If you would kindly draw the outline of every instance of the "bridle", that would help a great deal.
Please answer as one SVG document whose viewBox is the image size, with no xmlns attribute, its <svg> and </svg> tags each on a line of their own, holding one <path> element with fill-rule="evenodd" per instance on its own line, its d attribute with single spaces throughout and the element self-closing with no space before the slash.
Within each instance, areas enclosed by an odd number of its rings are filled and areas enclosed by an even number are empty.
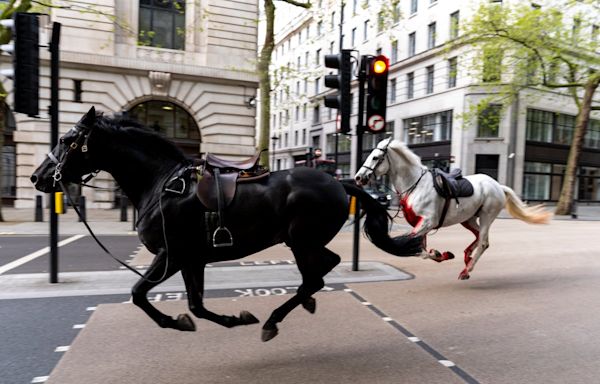
<svg viewBox="0 0 600 384">
<path fill-rule="evenodd" d="M 82 129 L 75 126 L 70 131 L 76 130 L 78 136 L 67 148 L 65 151 L 61 151 L 59 146 L 59 155 L 58 159 L 52 152 L 47 153 L 48 158 L 55 164 L 55 169 L 52 177 L 54 181 L 53 186 L 56 186 L 56 183 L 60 183 L 62 179 L 62 168 L 66 162 L 70 154 L 79 148 L 87 157 L 88 149 L 87 143 L 91 134 L 91 129 L 86 132 Z M 86 183 L 98 174 L 100 170 L 96 170 L 91 173 L 81 180 L 81 184 Z M 64 143 L 64 137 L 60 139 L 61 143 Z"/>
<path fill-rule="evenodd" d="M 389 145 L 390 145 L 392 140 L 389 140 L 385 147 L 383 148 L 376 147 L 374 150 L 378 150 L 382 152 L 381 156 L 377 159 L 377 161 L 373 167 L 370 167 L 366 165 L 361 165 L 363 166 L 360 168 L 364 168 L 371 171 L 373 174 L 377 168 L 382 164 L 385 159 L 387 155 Z"/>
</svg>

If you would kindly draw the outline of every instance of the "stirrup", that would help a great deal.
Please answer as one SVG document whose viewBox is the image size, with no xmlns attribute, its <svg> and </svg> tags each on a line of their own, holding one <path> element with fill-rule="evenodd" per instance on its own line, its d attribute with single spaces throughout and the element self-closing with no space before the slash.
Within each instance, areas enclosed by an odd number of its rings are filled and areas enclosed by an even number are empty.
<svg viewBox="0 0 600 384">
<path fill-rule="evenodd" d="M 219 227 L 214 231 L 213 236 L 213 247 L 216 248 L 224 247 L 228 247 L 233 245 L 233 239 L 230 231 L 225 227 Z M 226 241 L 218 243 L 216 242 L 217 234 L 221 232 L 225 232 L 226 236 L 227 236 L 229 237 L 229 241 Z"/>
</svg>

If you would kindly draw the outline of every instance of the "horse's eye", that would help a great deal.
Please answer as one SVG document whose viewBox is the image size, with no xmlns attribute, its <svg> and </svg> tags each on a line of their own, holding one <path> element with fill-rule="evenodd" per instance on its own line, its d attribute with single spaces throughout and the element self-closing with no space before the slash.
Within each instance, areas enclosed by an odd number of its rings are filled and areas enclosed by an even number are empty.
<svg viewBox="0 0 600 384">
<path fill-rule="evenodd" d="M 378 159 L 378 157 L 376 156 L 372 158 L 374 159 L 373 160 L 377 161 Z"/>
</svg>

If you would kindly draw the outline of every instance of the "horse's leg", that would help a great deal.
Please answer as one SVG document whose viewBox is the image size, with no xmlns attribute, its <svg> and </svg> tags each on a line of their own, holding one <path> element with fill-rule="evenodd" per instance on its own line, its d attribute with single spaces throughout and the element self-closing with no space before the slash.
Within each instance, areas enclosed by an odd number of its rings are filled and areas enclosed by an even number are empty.
<svg viewBox="0 0 600 384">
<path fill-rule="evenodd" d="M 461 223 L 461 224 L 475 235 L 475 239 L 464 251 L 464 257 L 465 267 L 459 275 L 459 279 L 464 280 L 470 278 L 467 268 L 472 261 L 471 255 L 477 244 L 479 240 L 480 236 L 480 229 L 476 217 L 473 217 L 468 220 Z"/>
<path fill-rule="evenodd" d="M 413 236 L 423 236 L 423 250 L 420 256 L 425 259 L 431 259 L 437 262 L 441 262 L 447 260 L 453 259 L 454 257 L 453 253 L 447 252 L 441 253 L 435 249 L 431 249 L 427 252 L 427 239 L 426 235 L 433 229 L 433 225 L 430 219 L 422 217 L 420 217 L 417 223 L 413 229 L 410 234 Z"/>
<path fill-rule="evenodd" d="M 277 323 L 281 322 L 294 308 L 301 304 L 310 312 L 314 313 L 316 303 L 311 296 L 324 287 L 324 282 L 323 277 L 333 269 L 341 260 L 339 256 L 326 248 L 317 249 L 292 248 L 297 264 L 302 276 L 302 283 L 299 287 L 296 294 L 282 305 L 273 311 L 270 317 L 264 324 L 261 337 L 263 341 L 268 341 L 278 334 Z"/>
<path fill-rule="evenodd" d="M 162 328 L 171 328 L 183 331 L 195 331 L 195 325 L 187 314 L 179 315 L 176 320 L 171 317 L 164 314 L 151 305 L 147 298 L 147 294 L 152 288 L 166 280 L 180 269 L 169 257 L 168 263 L 166 253 L 162 250 L 155 258 L 151 265 L 143 277 L 139 279 L 132 289 L 132 300 L 134 304 L 140 308 Z"/>
<path fill-rule="evenodd" d="M 217 314 L 206 309 L 203 304 L 204 284 L 204 274 L 205 264 L 201 265 L 195 265 L 182 268 L 182 274 L 186 287 L 188 299 L 188 304 L 191 311 L 196 317 L 205 319 L 213 322 L 228 328 L 241 325 L 246 325 L 258 323 L 260 321 L 248 311 L 241 311 L 239 317 L 222 315 Z"/>
</svg>

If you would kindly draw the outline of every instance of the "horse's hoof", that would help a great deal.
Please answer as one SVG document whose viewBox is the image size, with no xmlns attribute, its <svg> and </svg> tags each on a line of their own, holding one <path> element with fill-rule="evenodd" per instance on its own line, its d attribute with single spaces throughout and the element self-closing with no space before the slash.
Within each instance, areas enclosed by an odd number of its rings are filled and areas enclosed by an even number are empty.
<svg viewBox="0 0 600 384">
<path fill-rule="evenodd" d="M 455 258 L 455 255 L 452 253 L 448 251 L 446 252 L 444 252 L 442 256 L 443 256 L 443 260 L 451 260 Z"/>
<path fill-rule="evenodd" d="M 438 251 L 433 249 L 429 251 L 430 258 L 435 261 L 439 263 L 445 260 L 444 256 Z"/>
<path fill-rule="evenodd" d="M 242 325 L 247 325 L 259 323 L 259 320 L 253 315 L 249 312 L 244 310 L 240 312 L 239 318 Z"/>
<path fill-rule="evenodd" d="M 196 331 L 196 328 L 194 323 L 190 316 L 187 314 L 181 314 L 177 317 L 176 321 L 177 329 L 183 331 Z"/>
<path fill-rule="evenodd" d="M 278 335 L 278 329 L 276 325 L 273 325 L 273 328 L 269 328 L 267 329 L 263 327 L 261 337 L 262 342 L 266 342 L 272 339 L 276 336 Z"/>
<path fill-rule="evenodd" d="M 463 270 L 459 275 L 458 279 L 461 280 L 468 280 L 470 277 L 469 273 L 465 270 Z"/>
<path fill-rule="evenodd" d="M 302 305 L 309 313 L 314 314 L 316 311 L 316 301 L 314 298 L 310 297 L 302 303 Z"/>
</svg>

